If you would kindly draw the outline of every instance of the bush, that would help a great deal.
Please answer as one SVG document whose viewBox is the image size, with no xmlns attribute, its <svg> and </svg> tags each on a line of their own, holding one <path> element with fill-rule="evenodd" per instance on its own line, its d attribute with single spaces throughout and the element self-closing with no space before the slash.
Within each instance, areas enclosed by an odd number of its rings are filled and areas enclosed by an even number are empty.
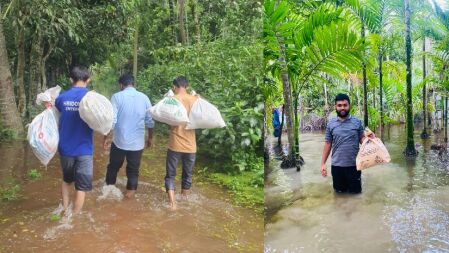
<svg viewBox="0 0 449 253">
<path fill-rule="evenodd" d="M 172 81 L 176 76 L 183 75 L 187 77 L 193 90 L 218 107 L 227 125 L 224 129 L 197 130 L 198 136 L 199 152 L 208 156 L 220 170 L 230 172 L 260 170 L 262 165 L 262 128 L 264 107 L 262 94 L 258 89 L 262 74 L 261 64 L 262 60 L 262 47 L 260 43 L 250 40 L 242 42 L 222 40 L 188 47 L 169 47 L 157 50 L 155 54 L 158 63 L 139 73 L 138 78 L 140 84 L 139 88 L 149 96 L 153 104 L 159 101 L 172 85 Z"/>
</svg>

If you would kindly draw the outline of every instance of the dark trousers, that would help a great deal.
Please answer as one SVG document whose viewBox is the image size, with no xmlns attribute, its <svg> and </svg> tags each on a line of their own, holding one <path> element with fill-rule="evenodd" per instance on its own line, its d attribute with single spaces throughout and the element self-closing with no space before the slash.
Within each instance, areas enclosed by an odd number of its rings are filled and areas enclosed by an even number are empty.
<svg viewBox="0 0 449 253">
<path fill-rule="evenodd" d="M 106 185 L 112 185 L 116 183 L 117 174 L 120 169 L 121 168 L 126 157 L 127 164 L 126 168 L 127 182 L 126 190 L 135 190 L 137 189 L 140 164 L 143 150 L 133 151 L 129 151 L 120 149 L 112 142 L 111 146 L 109 163 L 107 168 L 106 179 Z"/>
<path fill-rule="evenodd" d="M 333 182 L 333 187 L 336 192 L 341 193 L 350 193 L 354 194 L 361 193 L 362 190 L 361 185 L 361 171 L 357 171 L 356 166 L 346 167 L 335 166 L 331 166 L 331 171 Z"/>
<path fill-rule="evenodd" d="M 195 161 L 196 155 L 195 153 L 185 153 L 177 152 L 170 150 L 167 151 L 166 166 L 166 170 L 165 185 L 166 191 L 175 189 L 175 183 L 174 183 L 176 175 L 176 170 L 179 160 L 182 160 L 182 181 L 181 185 L 182 189 L 186 190 L 190 189 L 192 183 L 192 179 L 193 169 Z"/>
</svg>

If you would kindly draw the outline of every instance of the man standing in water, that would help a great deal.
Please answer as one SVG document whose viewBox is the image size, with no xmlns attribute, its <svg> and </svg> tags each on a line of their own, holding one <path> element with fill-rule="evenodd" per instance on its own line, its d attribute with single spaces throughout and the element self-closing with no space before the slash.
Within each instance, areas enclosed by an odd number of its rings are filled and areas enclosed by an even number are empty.
<svg viewBox="0 0 449 253">
<path fill-rule="evenodd" d="M 326 128 L 325 139 L 325 143 L 322 156 L 321 169 L 321 173 L 323 177 L 327 176 L 326 162 L 331 150 L 332 150 L 332 160 L 331 171 L 333 182 L 333 187 L 336 193 L 350 193 L 354 194 L 361 193 L 361 171 L 356 170 L 356 159 L 359 149 L 359 144 L 364 140 L 364 128 L 361 120 L 358 119 L 349 115 L 350 107 L 350 98 L 345 94 L 338 94 L 335 99 L 335 107 L 337 115 L 337 118 L 333 118 L 328 124 Z"/>
<path fill-rule="evenodd" d="M 120 92 L 114 94 L 111 99 L 113 107 L 113 139 L 110 149 L 110 159 L 107 167 L 106 180 L 106 185 L 114 185 L 116 182 L 117 174 L 123 163 L 126 156 L 127 164 L 126 168 L 127 182 L 125 196 L 127 198 L 133 198 L 138 185 L 139 169 L 143 150 L 145 145 L 148 148 L 152 146 L 152 141 L 154 122 L 150 115 L 149 110 L 152 106 L 148 96 L 143 93 L 136 90 L 134 86 L 134 80 L 133 76 L 125 74 L 119 78 Z M 108 136 L 104 136 L 103 147 L 107 149 L 107 142 Z M 145 143 L 145 126 L 148 130 L 148 136 Z"/>
<path fill-rule="evenodd" d="M 63 174 L 62 191 L 63 207 L 66 215 L 70 215 L 70 210 L 68 210 L 70 197 L 70 192 L 73 182 L 75 187 L 75 198 L 73 210 L 73 214 L 79 213 L 83 206 L 86 192 L 92 191 L 93 165 L 93 131 L 81 118 L 78 110 L 81 99 L 85 96 L 88 91 L 87 86 L 90 81 L 90 73 L 86 67 L 74 67 L 70 73 L 70 79 L 73 85 L 70 89 L 58 96 L 55 102 L 56 107 L 60 113 L 59 128 L 59 138 L 58 150 L 60 154 L 60 160 Z"/>
<path fill-rule="evenodd" d="M 170 131 L 166 163 L 166 167 L 165 186 L 171 210 L 176 210 L 176 204 L 174 191 L 175 187 L 174 182 L 176 174 L 176 168 L 179 160 L 182 160 L 182 173 L 181 196 L 183 200 L 186 200 L 192 181 L 193 166 L 194 166 L 196 154 L 196 141 L 195 130 L 187 130 L 185 125 L 178 126 L 172 126 Z M 199 98 L 188 94 L 186 89 L 189 84 L 185 76 L 180 76 L 173 80 L 173 90 L 175 95 L 174 97 L 181 102 L 186 109 L 188 114 L 189 114 L 193 104 Z"/>
</svg>

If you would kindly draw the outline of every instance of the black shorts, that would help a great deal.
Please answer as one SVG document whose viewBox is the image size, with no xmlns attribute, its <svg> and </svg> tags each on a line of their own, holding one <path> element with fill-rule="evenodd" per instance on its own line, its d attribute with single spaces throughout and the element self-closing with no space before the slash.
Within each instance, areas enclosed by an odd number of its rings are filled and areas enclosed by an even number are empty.
<svg viewBox="0 0 449 253">
<path fill-rule="evenodd" d="M 93 168 L 93 155 L 85 155 L 83 156 L 72 157 L 64 156 L 60 156 L 61 165 L 63 174 L 63 181 L 69 184 L 75 182 L 75 189 L 78 191 L 84 191 L 84 192 L 92 190 Z"/>
<path fill-rule="evenodd" d="M 336 192 L 341 193 L 350 193 L 354 194 L 361 193 L 362 189 L 361 188 L 361 171 L 356 170 L 356 166 L 346 167 L 335 166 L 331 165 L 331 172 L 333 180 L 333 187 Z"/>
</svg>

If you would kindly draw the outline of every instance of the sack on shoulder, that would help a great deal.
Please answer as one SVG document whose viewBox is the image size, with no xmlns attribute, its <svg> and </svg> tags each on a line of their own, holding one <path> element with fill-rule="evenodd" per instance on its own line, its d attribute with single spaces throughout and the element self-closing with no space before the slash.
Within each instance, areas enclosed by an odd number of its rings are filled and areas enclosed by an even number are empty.
<svg viewBox="0 0 449 253">
<path fill-rule="evenodd" d="M 94 91 L 89 91 L 81 100 L 79 106 L 79 111 L 81 119 L 87 123 L 93 130 L 100 133 L 104 135 L 108 134 L 112 128 L 113 118 L 113 108 L 111 102 L 104 96 Z"/>
<path fill-rule="evenodd" d="M 198 98 L 192 106 L 189 117 L 189 122 L 186 127 L 186 129 L 202 129 L 221 128 L 226 125 L 218 109 L 213 105 L 204 99 Z"/>
<path fill-rule="evenodd" d="M 155 105 L 150 108 L 149 111 L 153 119 L 160 122 L 165 123 L 171 126 L 177 126 L 185 124 L 189 122 L 189 117 L 188 119 L 187 111 L 180 101 L 175 98 L 173 93 L 171 90 L 167 93 L 166 93 L 164 98 Z"/>
</svg>

